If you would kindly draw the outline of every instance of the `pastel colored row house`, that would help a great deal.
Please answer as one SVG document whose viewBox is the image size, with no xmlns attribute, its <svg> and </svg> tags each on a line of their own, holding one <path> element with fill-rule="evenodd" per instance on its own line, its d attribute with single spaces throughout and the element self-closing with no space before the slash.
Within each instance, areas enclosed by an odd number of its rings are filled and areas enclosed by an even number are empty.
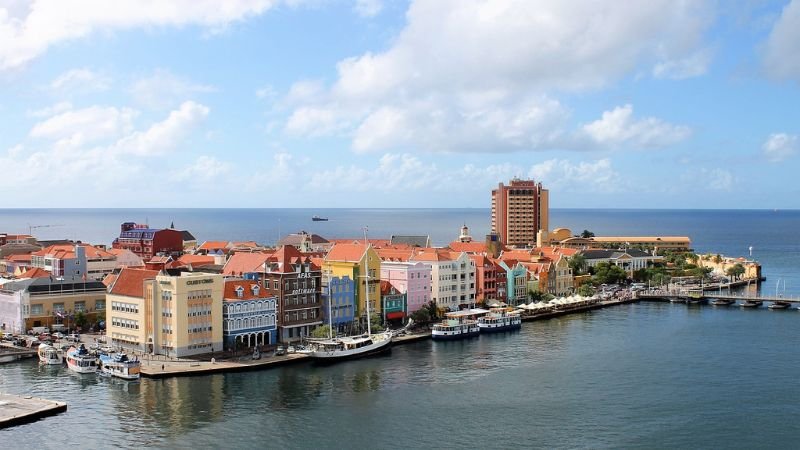
<svg viewBox="0 0 800 450">
<path fill-rule="evenodd" d="M 224 348 L 228 350 L 235 349 L 239 346 L 249 347 L 273 345 L 277 343 L 277 297 L 268 294 L 257 280 L 233 279 L 227 279 L 224 284 L 223 303 L 222 307 Z"/>
<path fill-rule="evenodd" d="M 336 243 L 324 258 L 322 269 L 325 277 L 348 277 L 356 282 L 356 317 L 360 319 L 366 319 L 366 301 L 369 300 L 369 307 L 371 312 L 380 315 L 381 311 L 379 294 L 380 274 L 381 261 L 379 256 L 371 244 L 355 243 Z"/>
</svg>

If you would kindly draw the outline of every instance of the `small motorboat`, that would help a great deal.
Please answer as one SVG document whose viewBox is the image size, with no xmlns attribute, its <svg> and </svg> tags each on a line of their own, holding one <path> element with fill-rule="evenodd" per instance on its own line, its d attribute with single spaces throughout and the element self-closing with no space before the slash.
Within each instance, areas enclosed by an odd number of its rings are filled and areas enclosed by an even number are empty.
<svg viewBox="0 0 800 450">
<path fill-rule="evenodd" d="M 735 301 L 728 299 L 714 299 L 709 303 L 713 306 L 728 306 L 732 305 Z"/>
<path fill-rule="evenodd" d="M 788 309 L 791 305 L 791 303 L 786 301 L 778 301 L 774 302 L 767 307 L 770 309 L 777 310 L 781 310 Z"/>
<path fill-rule="evenodd" d="M 66 357 L 68 368 L 79 373 L 97 373 L 97 361 L 95 356 L 89 353 L 88 349 L 81 343 L 78 348 L 72 347 L 67 352 Z"/>
<path fill-rule="evenodd" d="M 49 344 L 45 343 L 41 343 L 38 348 L 38 355 L 40 363 L 50 365 L 58 365 L 62 364 L 62 357 L 58 352 L 57 348 Z"/>
<path fill-rule="evenodd" d="M 762 301 L 752 300 L 748 300 L 744 302 L 743 302 L 740 306 L 744 308 L 756 308 L 760 307 L 763 303 Z"/>
</svg>

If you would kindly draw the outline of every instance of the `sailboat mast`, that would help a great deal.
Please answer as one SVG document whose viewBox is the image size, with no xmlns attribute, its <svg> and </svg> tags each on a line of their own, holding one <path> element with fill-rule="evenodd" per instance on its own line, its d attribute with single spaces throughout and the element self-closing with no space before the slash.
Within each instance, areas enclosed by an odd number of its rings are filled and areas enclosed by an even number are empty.
<svg viewBox="0 0 800 450">
<path fill-rule="evenodd" d="M 329 328 L 329 339 L 333 340 L 332 339 L 332 303 L 333 299 L 331 294 L 332 292 L 330 288 L 330 277 L 328 277 L 328 306 Z"/>
<path fill-rule="evenodd" d="M 368 247 L 369 245 L 367 237 L 367 227 L 364 227 L 365 246 L 366 258 L 366 283 L 365 298 L 367 319 L 368 335 L 371 335 L 371 328 L 369 288 L 370 283 L 369 266 L 369 258 Z"/>
</svg>

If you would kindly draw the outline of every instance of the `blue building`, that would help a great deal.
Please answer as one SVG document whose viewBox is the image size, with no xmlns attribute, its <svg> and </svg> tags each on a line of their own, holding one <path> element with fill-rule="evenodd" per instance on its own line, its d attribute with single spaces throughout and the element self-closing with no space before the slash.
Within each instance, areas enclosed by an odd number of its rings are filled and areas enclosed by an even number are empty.
<svg viewBox="0 0 800 450">
<path fill-rule="evenodd" d="M 352 324 L 355 317 L 355 282 L 348 276 L 342 277 L 333 277 L 329 278 L 327 285 L 323 292 L 323 308 L 324 324 L 331 323 L 334 330 L 343 331 Z M 328 317 L 329 311 L 331 315 L 330 322 Z"/>
<path fill-rule="evenodd" d="M 223 296 L 223 341 L 225 350 L 235 349 L 238 341 L 240 347 L 251 347 L 269 345 L 275 345 L 277 341 L 277 298 L 269 295 L 261 288 L 257 280 L 238 279 L 226 281 Z"/>
</svg>

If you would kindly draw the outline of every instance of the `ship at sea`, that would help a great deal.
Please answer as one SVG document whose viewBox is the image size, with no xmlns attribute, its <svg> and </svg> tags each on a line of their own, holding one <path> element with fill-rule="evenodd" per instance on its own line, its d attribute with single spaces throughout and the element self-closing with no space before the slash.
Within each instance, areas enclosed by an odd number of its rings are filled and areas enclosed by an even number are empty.
<svg viewBox="0 0 800 450">
<path fill-rule="evenodd" d="M 315 215 L 312 217 L 312 221 L 328 221 L 328 218 L 322 217 Z"/>
</svg>

